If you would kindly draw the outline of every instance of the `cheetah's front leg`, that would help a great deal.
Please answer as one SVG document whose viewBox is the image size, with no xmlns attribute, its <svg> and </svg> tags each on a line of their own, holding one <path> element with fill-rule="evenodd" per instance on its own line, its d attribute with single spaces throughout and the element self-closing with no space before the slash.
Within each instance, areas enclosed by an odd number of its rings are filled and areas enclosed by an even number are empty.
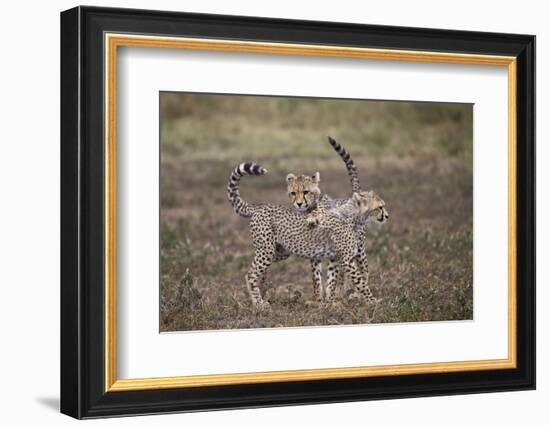
<svg viewBox="0 0 550 425">
<path fill-rule="evenodd" d="M 339 272 L 340 268 L 337 259 L 330 259 L 328 267 L 327 278 L 326 299 L 330 302 L 334 300 L 334 298 L 340 274 Z"/>
<path fill-rule="evenodd" d="M 364 281 L 363 285 L 367 286 L 368 289 L 369 274 L 369 270 L 368 261 L 366 253 L 365 241 L 363 240 L 359 245 L 359 250 L 357 259 L 360 272 L 362 273 L 362 276 Z"/>
<path fill-rule="evenodd" d="M 319 260 L 311 260 L 311 264 L 313 277 L 313 290 L 314 300 L 321 302 L 323 301 L 323 297 L 322 274 L 322 262 Z"/>
<path fill-rule="evenodd" d="M 365 273 L 365 271 L 361 265 L 361 257 L 356 257 L 350 261 L 349 260 L 344 263 L 343 266 L 351 278 L 353 284 L 355 289 L 356 293 L 359 297 L 367 302 L 373 302 L 377 300 L 373 295 L 368 285 L 368 268 Z"/>
</svg>

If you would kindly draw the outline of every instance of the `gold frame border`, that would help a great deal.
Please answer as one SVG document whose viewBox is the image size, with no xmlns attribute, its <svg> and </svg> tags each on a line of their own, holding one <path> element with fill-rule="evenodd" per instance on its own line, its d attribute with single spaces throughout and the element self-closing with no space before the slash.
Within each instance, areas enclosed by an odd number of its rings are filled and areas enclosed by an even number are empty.
<svg viewBox="0 0 550 425">
<path fill-rule="evenodd" d="M 105 391 L 124 391 L 262 383 L 416 374 L 421 373 L 439 373 L 504 369 L 515 368 L 517 364 L 516 341 L 517 336 L 516 261 L 517 257 L 516 208 L 516 89 L 517 81 L 515 57 L 471 54 L 348 47 L 317 45 L 170 37 L 105 33 L 105 40 L 105 195 L 105 377 Z M 461 64 L 505 66 L 508 72 L 508 356 L 504 359 L 354 367 L 223 374 L 184 376 L 159 378 L 117 379 L 116 366 L 116 212 L 116 136 L 117 50 L 118 46 L 241 52 L 364 59 Z"/>
</svg>

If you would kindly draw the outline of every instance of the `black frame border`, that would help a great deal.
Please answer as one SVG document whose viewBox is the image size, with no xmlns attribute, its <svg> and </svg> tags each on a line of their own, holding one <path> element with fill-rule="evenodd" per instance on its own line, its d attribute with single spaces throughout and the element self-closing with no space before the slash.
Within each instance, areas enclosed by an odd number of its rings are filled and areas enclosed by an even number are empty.
<svg viewBox="0 0 550 425">
<path fill-rule="evenodd" d="M 61 412 L 76 418 L 82 418 L 336 402 L 535 389 L 535 37 L 530 35 L 491 33 L 246 17 L 125 9 L 85 7 L 80 6 L 61 13 L 61 402 Z M 514 56 L 517 60 L 517 368 L 491 371 L 441 373 L 395 376 L 155 390 L 105 392 L 104 379 L 104 180 L 104 32 L 110 32 L 357 47 Z"/>
</svg>

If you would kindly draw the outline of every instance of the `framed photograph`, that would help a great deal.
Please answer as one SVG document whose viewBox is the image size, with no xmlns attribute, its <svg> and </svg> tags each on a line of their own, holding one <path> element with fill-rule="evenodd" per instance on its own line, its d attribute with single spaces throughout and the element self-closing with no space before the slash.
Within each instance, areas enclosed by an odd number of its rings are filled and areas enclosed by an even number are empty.
<svg viewBox="0 0 550 425">
<path fill-rule="evenodd" d="M 61 412 L 80 418 L 535 389 L 535 36 L 119 9 L 79 7 L 61 13 L 61 258 Z"/>
</svg>

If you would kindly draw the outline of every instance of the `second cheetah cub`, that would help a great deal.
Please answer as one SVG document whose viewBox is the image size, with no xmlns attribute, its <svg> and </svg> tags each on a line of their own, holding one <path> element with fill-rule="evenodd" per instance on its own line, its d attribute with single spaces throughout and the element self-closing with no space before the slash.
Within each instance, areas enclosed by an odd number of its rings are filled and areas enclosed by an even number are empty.
<svg viewBox="0 0 550 425">
<path fill-rule="evenodd" d="M 373 191 L 354 192 L 352 197 L 342 202 L 335 205 L 327 205 L 322 202 L 318 203 L 312 210 L 307 213 L 306 220 L 309 226 L 313 227 L 318 226 L 325 227 L 329 227 L 332 222 L 331 218 L 335 217 L 346 223 L 353 225 L 359 225 L 374 221 L 375 222 L 383 223 L 390 217 L 385 207 L 385 202 Z"/>
</svg>

